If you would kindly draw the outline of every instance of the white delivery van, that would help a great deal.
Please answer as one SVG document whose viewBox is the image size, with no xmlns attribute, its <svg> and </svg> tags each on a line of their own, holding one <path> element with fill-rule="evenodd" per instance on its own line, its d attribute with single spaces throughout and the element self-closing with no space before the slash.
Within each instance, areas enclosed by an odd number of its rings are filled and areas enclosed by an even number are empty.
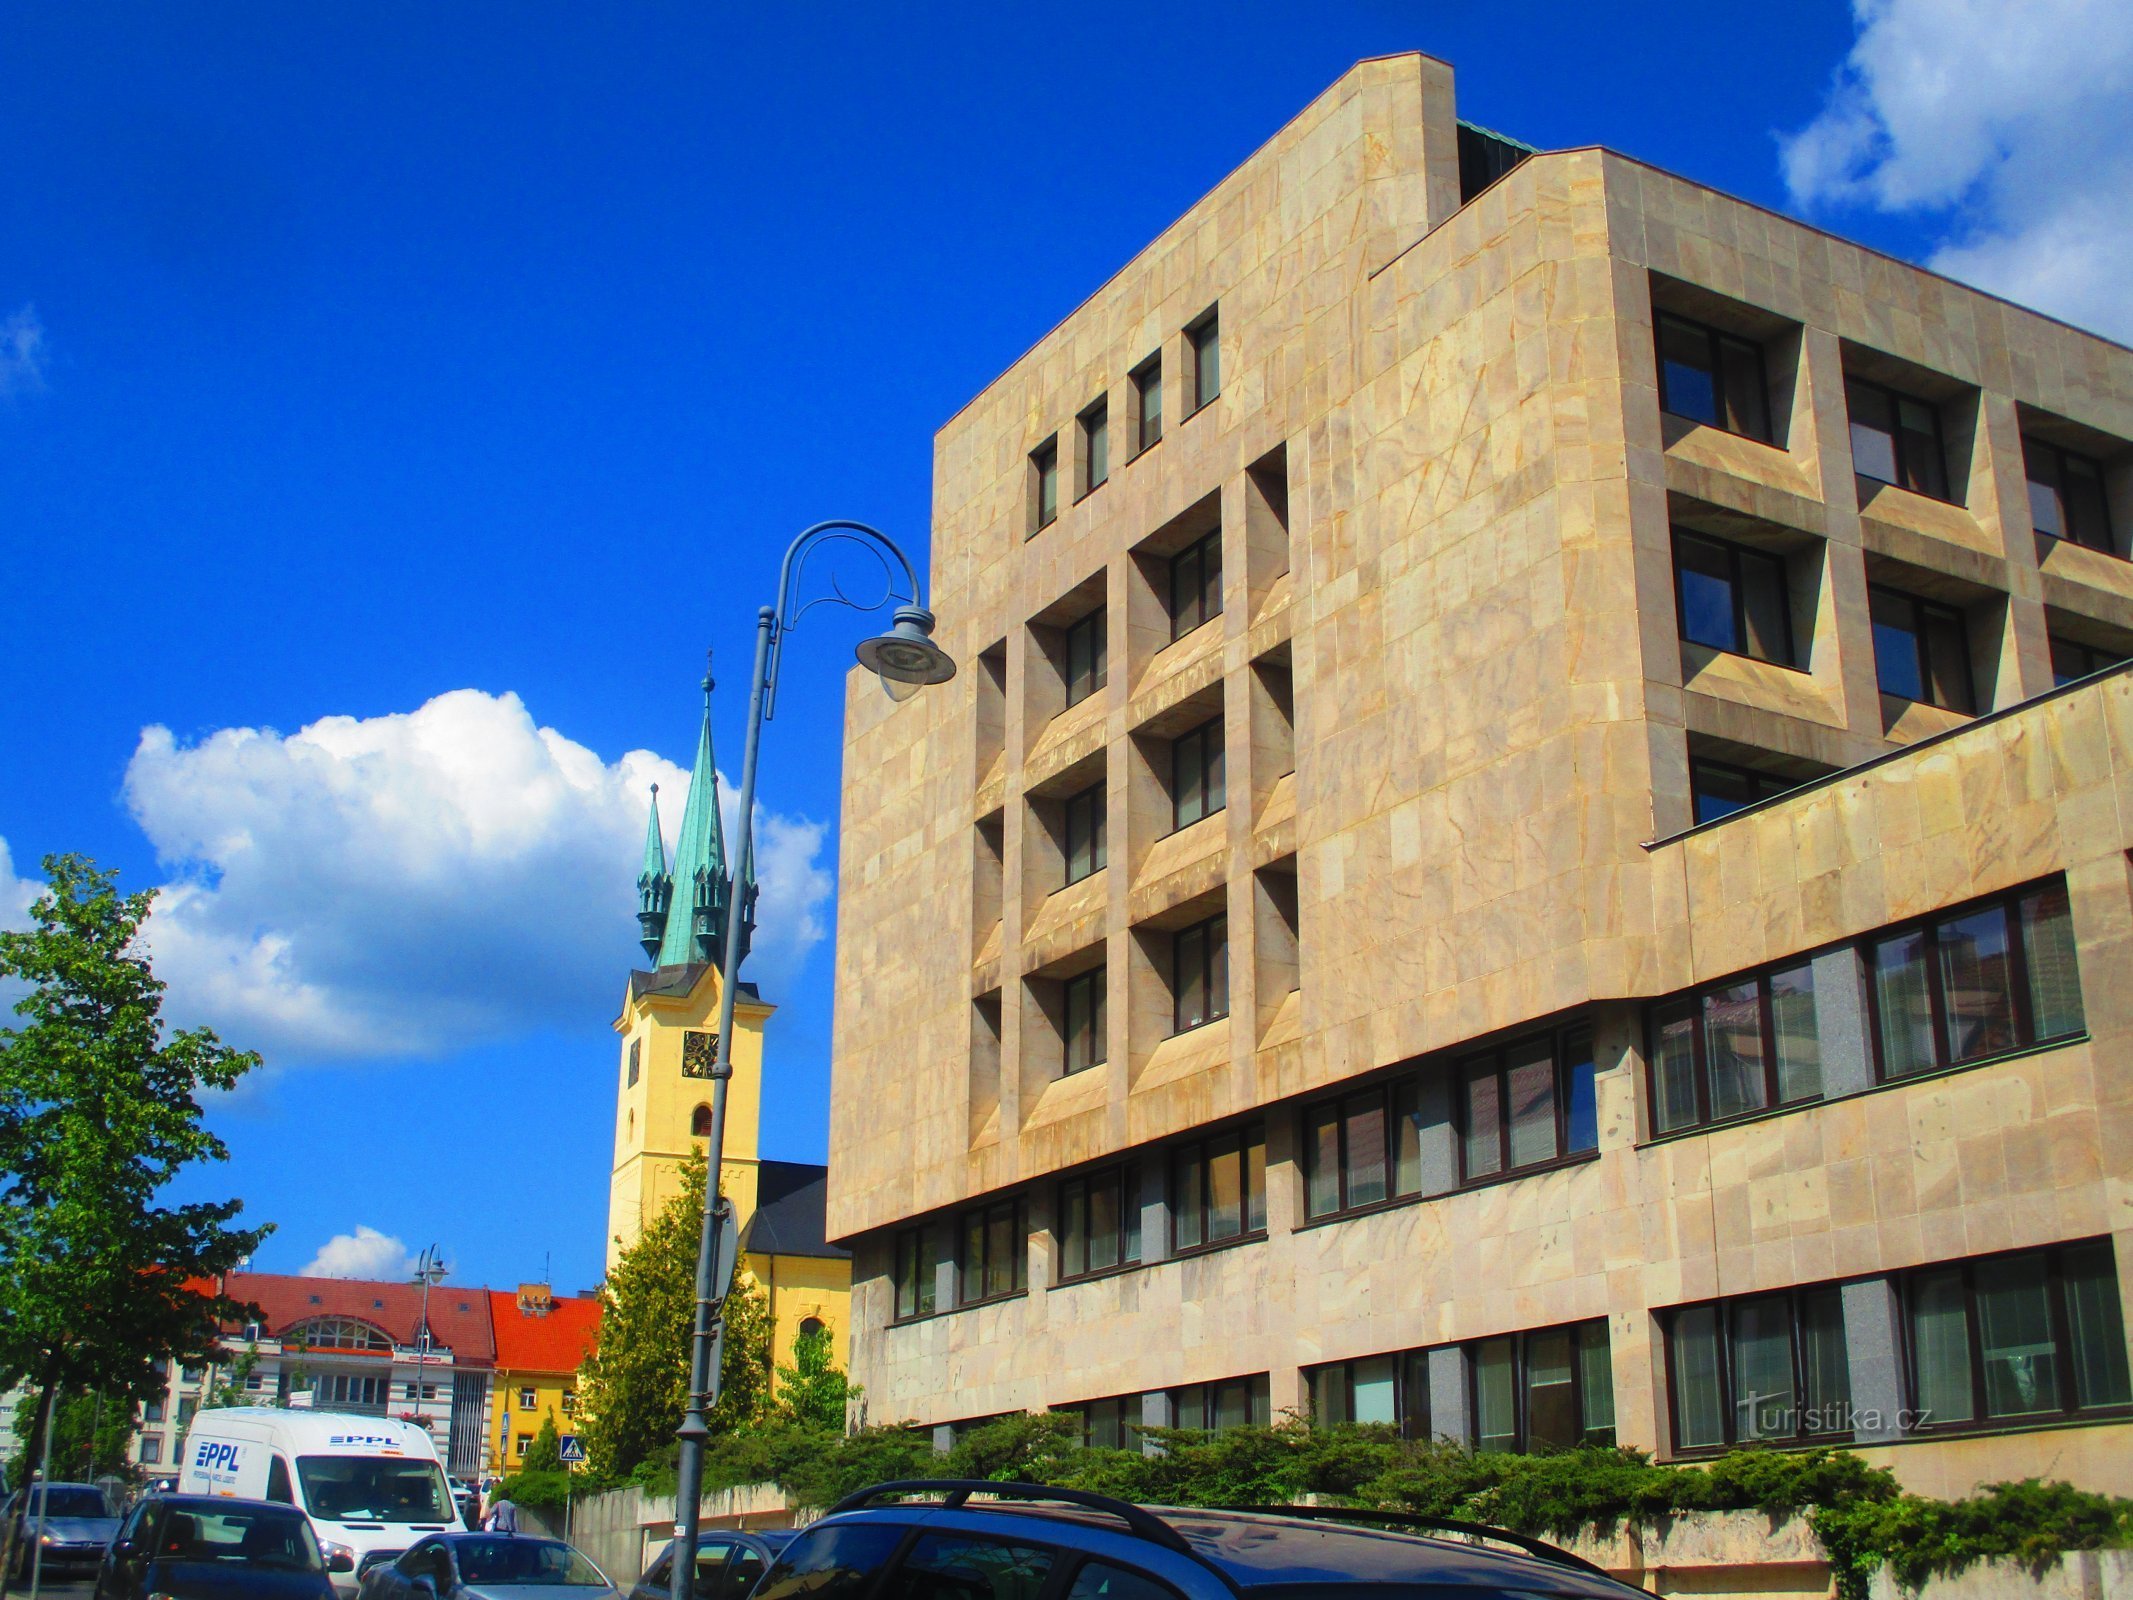
<svg viewBox="0 0 2133 1600">
<path fill-rule="evenodd" d="M 187 1432 L 180 1462 L 178 1493 L 261 1499 L 296 1505 L 309 1514 L 336 1589 L 353 1595 L 367 1556 L 394 1557 L 427 1533 L 458 1529 L 462 1524 L 429 1433 L 419 1426 L 394 1419 L 317 1410 L 235 1407 L 199 1411 Z"/>
</svg>

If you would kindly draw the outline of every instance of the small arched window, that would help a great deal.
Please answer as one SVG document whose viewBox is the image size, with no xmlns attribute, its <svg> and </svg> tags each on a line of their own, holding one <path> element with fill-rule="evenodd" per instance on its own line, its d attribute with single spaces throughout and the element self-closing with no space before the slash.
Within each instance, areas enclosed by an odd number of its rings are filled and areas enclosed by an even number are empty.
<svg viewBox="0 0 2133 1600">
<path fill-rule="evenodd" d="M 697 1138 L 708 1138 L 711 1124 L 711 1108 L 705 1104 L 699 1104 L 692 1113 L 690 1135 Z"/>
<path fill-rule="evenodd" d="M 799 1325 L 798 1333 L 801 1338 L 814 1339 L 825 1333 L 827 1327 L 820 1318 L 810 1316 L 803 1319 Z"/>
</svg>

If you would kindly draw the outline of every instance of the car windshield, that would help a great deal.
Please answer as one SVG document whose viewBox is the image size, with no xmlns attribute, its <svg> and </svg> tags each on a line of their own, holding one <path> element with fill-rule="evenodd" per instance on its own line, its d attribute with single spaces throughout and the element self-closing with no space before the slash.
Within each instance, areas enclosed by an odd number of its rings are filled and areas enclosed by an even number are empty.
<svg viewBox="0 0 2133 1600">
<path fill-rule="evenodd" d="M 101 1491 L 90 1486 L 54 1485 L 43 1491 L 32 1491 L 32 1502 L 28 1509 L 31 1515 L 43 1514 L 53 1518 L 107 1518 L 113 1515 Z"/>
<path fill-rule="evenodd" d="M 392 1457 L 303 1456 L 297 1462 L 305 1502 L 312 1515 L 328 1520 L 398 1523 L 447 1523 L 456 1517 L 440 1470 L 434 1462 Z"/>
<path fill-rule="evenodd" d="M 464 1539 L 452 1542 L 461 1581 L 476 1587 L 553 1586 L 604 1588 L 607 1582 L 591 1563 L 562 1542 L 501 1535 L 494 1538 Z"/>
<path fill-rule="evenodd" d="M 155 1539 L 154 1556 L 158 1561 L 225 1564 L 262 1570 L 323 1572 L 317 1541 L 306 1518 L 292 1510 L 268 1509 L 235 1511 L 171 1510 Z"/>
</svg>

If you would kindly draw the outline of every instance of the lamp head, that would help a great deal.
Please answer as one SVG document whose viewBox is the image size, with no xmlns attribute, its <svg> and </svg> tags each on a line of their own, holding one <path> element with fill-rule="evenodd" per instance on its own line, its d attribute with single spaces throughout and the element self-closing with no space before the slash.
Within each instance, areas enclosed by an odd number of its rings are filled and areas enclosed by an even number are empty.
<svg viewBox="0 0 2133 1600">
<path fill-rule="evenodd" d="M 935 623 L 932 614 L 922 607 L 908 606 L 897 609 L 890 632 L 861 642 L 856 651 L 859 662 L 881 679 L 885 692 L 895 701 L 907 700 L 925 686 L 946 682 L 955 675 L 955 661 L 930 638 Z"/>
</svg>

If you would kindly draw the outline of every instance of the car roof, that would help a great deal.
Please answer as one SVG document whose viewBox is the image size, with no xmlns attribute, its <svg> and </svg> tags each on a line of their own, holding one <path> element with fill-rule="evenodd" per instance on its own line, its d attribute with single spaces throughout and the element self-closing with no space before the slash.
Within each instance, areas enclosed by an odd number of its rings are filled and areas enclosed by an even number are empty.
<svg viewBox="0 0 2133 1600">
<path fill-rule="evenodd" d="M 949 1505 L 920 1501 L 841 1510 L 823 1521 L 887 1521 L 1064 1545 L 1177 1580 L 1181 1564 L 1242 1593 L 1258 1587 L 1424 1582 L 1449 1588 L 1489 1586 L 1530 1589 L 1565 1597 L 1621 1597 L 1636 1593 L 1571 1556 L 1533 1542 L 1552 1557 L 1487 1547 L 1456 1537 L 1319 1520 L 1339 1512 L 1138 1507 L 1087 1495 L 1088 1505 L 1049 1503 L 1039 1497 L 1054 1491 L 1031 1489 L 1032 1499 Z M 1497 1538 L 1520 1539 L 1501 1530 L 1476 1530 Z"/>
</svg>

